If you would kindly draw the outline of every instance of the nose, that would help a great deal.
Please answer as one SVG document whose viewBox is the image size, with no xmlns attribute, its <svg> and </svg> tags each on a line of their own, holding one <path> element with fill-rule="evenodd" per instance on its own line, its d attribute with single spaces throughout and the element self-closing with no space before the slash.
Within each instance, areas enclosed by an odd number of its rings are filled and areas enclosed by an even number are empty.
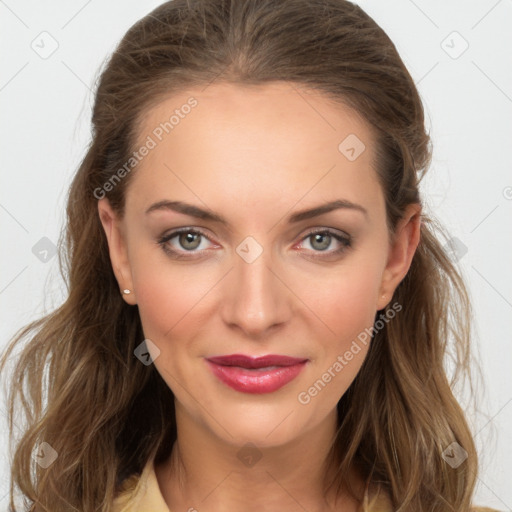
<svg viewBox="0 0 512 512">
<path fill-rule="evenodd" d="M 286 284 L 286 280 L 281 267 L 272 264 L 272 256 L 271 251 L 253 243 L 252 241 L 244 250 L 243 244 L 234 255 L 233 260 L 234 267 L 224 281 L 224 285 L 221 313 L 224 322 L 232 328 L 241 330 L 247 337 L 256 338 L 263 338 L 268 332 L 285 323 L 291 317 L 292 303 L 292 294 Z M 256 258 L 252 259 L 258 253 L 262 248 L 263 250 Z"/>
</svg>

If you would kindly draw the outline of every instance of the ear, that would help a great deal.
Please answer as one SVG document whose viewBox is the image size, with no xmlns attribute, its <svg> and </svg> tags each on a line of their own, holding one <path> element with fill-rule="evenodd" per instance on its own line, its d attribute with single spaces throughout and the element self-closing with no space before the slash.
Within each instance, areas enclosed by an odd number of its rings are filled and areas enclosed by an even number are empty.
<svg viewBox="0 0 512 512">
<path fill-rule="evenodd" d="M 417 204 L 409 204 L 403 216 L 397 224 L 394 238 L 390 243 L 387 263 L 383 273 L 379 296 L 377 299 L 377 310 L 384 309 L 389 302 L 394 292 L 409 270 L 412 260 L 420 240 L 421 216 L 421 205 Z"/>
<path fill-rule="evenodd" d="M 132 281 L 131 268 L 129 262 L 126 241 L 120 220 L 112 208 L 107 198 L 98 199 L 98 213 L 105 232 L 108 243 L 111 262 L 114 273 L 120 288 L 120 292 L 125 301 L 131 305 L 136 305 L 136 299 Z M 128 294 L 124 293 L 125 290 L 130 290 Z"/>
</svg>

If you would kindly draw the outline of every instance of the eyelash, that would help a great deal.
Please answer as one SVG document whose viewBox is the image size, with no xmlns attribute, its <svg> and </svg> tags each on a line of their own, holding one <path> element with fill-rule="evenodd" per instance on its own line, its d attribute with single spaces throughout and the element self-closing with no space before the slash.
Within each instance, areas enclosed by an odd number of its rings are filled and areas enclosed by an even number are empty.
<svg viewBox="0 0 512 512">
<path fill-rule="evenodd" d="M 315 259 L 324 259 L 328 256 L 330 257 L 340 255 L 352 247 L 352 236 L 345 236 L 326 228 L 320 228 L 310 232 L 301 239 L 301 243 L 314 235 L 320 234 L 330 236 L 337 240 L 341 245 L 341 248 L 331 251 L 315 251 L 319 255 L 312 255 L 311 257 Z M 159 238 L 157 242 L 166 254 L 176 259 L 191 259 L 191 257 L 186 255 L 187 253 L 192 254 L 199 254 L 203 251 L 177 251 L 170 248 L 167 244 L 170 240 L 183 233 L 190 233 L 199 235 L 209 240 L 210 240 L 208 236 L 200 230 L 191 228 L 181 228 Z"/>
</svg>

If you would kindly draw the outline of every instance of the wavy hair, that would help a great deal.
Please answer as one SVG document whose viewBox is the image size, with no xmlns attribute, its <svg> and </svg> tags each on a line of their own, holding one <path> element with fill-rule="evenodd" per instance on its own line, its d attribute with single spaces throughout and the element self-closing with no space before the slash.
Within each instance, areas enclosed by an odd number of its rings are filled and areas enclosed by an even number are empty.
<svg viewBox="0 0 512 512">
<path fill-rule="evenodd" d="M 190 86 L 210 84 L 213 80 L 255 85 L 280 80 L 314 89 L 359 113 L 377 134 L 375 169 L 385 197 L 387 224 L 391 236 L 407 205 L 420 202 L 419 185 L 432 160 L 432 146 L 419 93 L 394 44 L 376 22 L 358 6 L 346 0 L 174 0 L 162 4 L 130 27 L 104 66 L 96 86 L 91 141 L 69 188 L 66 224 L 59 237 L 59 267 L 67 287 L 67 298 L 57 309 L 17 331 L 1 360 L 2 370 L 15 347 L 26 341 L 15 361 L 7 400 L 11 444 L 15 444 L 11 467 L 10 508 L 16 512 L 13 495 L 16 484 L 32 511 L 112 511 L 112 502 L 126 477 L 139 474 L 151 457 L 157 463 L 168 458 L 176 435 L 174 395 L 153 365 L 143 366 L 133 353 L 144 338 L 138 310 L 123 301 L 111 265 L 107 242 L 97 211 L 97 191 L 122 167 L 137 147 L 143 113 L 163 99 Z M 358 375 L 338 403 L 338 430 L 329 455 L 337 469 L 325 488 L 343 489 L 349 469 L 355 464 L 367 479 L 382 484 L 388 491 L 396 511 L 470 511 L 478 467 L 475 444 L 463 410 L 454 394 L 454 386 L 463 377 L 471 381 L 471 306 L 465 280 L 440 239 L 450 240 L 440 223 L 423 211 L 419 244 L 408 272 L 391 299 L 404 307 L 403 312 L 373 334 L 370 349 Z M 123 216 L 125 192 L 133 172 L 105 194 L 116 212 Z M 45 441 L 59 454 L 56 460 L 45 469 L 35 464 L 32 454 Z M 444 460 L 441 453 L 455 441 L 469 454 L 462 464 L 453 469 Z M 23 435 L 14 439 L 15 411 L 20 404 L 24 419 Z M 454 373 L 449 379 L 444 363 L 450 354 Z"/>
</svg>

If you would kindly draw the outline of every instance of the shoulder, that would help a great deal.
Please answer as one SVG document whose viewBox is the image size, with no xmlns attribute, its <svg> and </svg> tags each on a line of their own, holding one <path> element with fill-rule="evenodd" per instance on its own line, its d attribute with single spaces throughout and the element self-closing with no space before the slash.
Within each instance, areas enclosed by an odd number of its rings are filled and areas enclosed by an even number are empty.
<svg viewBox="0 0 512 512">
<path fill-rule="evenodd" d="M 366 486 L 364 498 L 363 502 L 358 512 L 394 512 L 394 508 L 388 491 L 378 484 L 371 484 Z M 499 510 L 481 506 L 472 506 L 469 512 L 501 512 Z"/>
<path fill-rule="evenodd" d="M 170 512 L 164 501 L 160 491 L 153 465 L 153 461 L 149 461 L 141 475 L 133 475 L 123 481 L 122 485 L 113 505 L 112 512 L 136 512 L 140 510 L 150 510 L 153 512 Z M 367 483 L 365 489 L 363 502 L 357 512 L 393 512 L 394 508 L 389 493 L 379 484 L 371 483 Z M 471 508 L 470 512 L 500 512 L 498 510 L 486 507 L 475 506 Z"/>
<path fill-rule="evenodd" d="M 136 497 L 140 492 L 143 482 L 142 475 L 133 475 L 124 480 L 113 503 L 112 512 L 129 512 L 134 509 L 134 501 Z"/>
<path fill-rule="evenodd" d="M 153 460 L 149 460 L 141 475 L 133 475 L 124 480 L 113 504 L 112 512 L 138 512 L 142 510 L 151 510 L 151 512 L 170 512 L 162 496 L 154 469 Z"/>
</svg>

